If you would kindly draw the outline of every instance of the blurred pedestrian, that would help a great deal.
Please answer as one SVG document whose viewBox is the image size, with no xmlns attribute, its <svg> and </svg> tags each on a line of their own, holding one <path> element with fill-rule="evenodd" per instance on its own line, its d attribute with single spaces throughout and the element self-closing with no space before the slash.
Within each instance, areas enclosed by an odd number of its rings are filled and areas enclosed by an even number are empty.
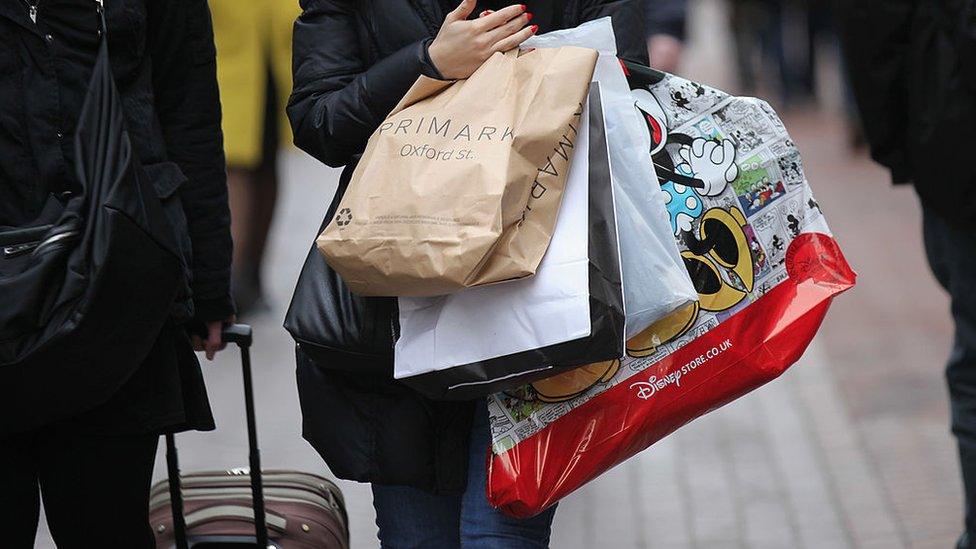
<svg viewBox="0 0 976 549">
<path fill-rule="evenodd" d="M 278 195 L 277 155 L 281 147 L 292 140 L 284 109 L 291 91 L 291 51 L 292 27 L 299 12 L 298 0 L 210 0 L 218 61 L 217 71 L 223 114 L 223 127 L 234 242 L 233 293 L 241 315 L 264 307 L 261 271 Z"/>
<path fill-rule="evenodd" d="M 730 0 L 730 25 L 734 41 L 736 65 L 740 92 L 746 94 L 756 94 L 760 81 L 759 68 L 765 66 L 762 59 L 769 57 L 777 58 L 776 48 L 780 42 L 778 34 L 779 17 L 778 4 L 774 5 L 779 0 Z"/>
<path fill-rule="evenodd" d="M 644 7 L 645 30 L 647 38 L 647 47 L 651 66 L 659 70 L 675 74 L 679 68 L 686 34 L 687 16 L 687 0 L 642 0 Z"/>
<path fill-rule="evenodd" d="M 105 547 L 147 549 L 156 545 L 148 521 L 149 490 L 159 433 L 214 427 L 200 366 L 183 322 L 192 319 L 208 333 L 206 341 L 195 337 L 195 345 L 211 357 L 221 348 L 220 326 L 235 313 L 229 290 L 231 245 L 212 34 L 206 0 L 105 2 L 107 32 L 103 32 L 95 0 L 0 1 L 0 184 L 0 226 L 22 226 L 34 220 L 45 204 L 80 191 L 74 164 L 77 159 L 72 139 L 102 40 L 108 37 L 112 71 L 120 94 L 128 136 L 141 170 L 138 176 L 154 183 L 175 233 L 191 242 L 193 254 L 182 259 L 192 273 L 193 302 L 174 304 L 174 317 L 163 328 L 145 359 L 134 364 L 127 380 L 105 379 L 105 384 L 120 383 L 107 401 L 79 395 L 77 412 L 23 432 L 0 432 L 0 546 L 16 549 L 34 547 L 41 497 L 54 542 L 61 548 Z M 116 332 L 120 339 L 140 327 L 105 324 L 104 329 Z M 36 402 L 37 408 L 23 411 L 26 422 L 44 414 L 44 402 Z M 111 378 L 94 369 L 88 376 Z M 70 383 L 68 379 L 50 379 L 50 383 Z M 3 391 L 17 391 L 18 387 L 6 385 Z"/>
<path fill-rule="evenodd" d="M 816 67 L 818 46 L 822 38 L 832 32 L 829 4 L 826 0 L 731 0 L 731 26 L 735 43 L 737 69 L 741 93 L 755 94 L 761 84 L 774 84 L 784 106 L 791 107 L 805 104 L 814 100 L 816 95 Z"/>
<path fill-rule="evenodd" d="M 336 349 L 333 361 L 316 364 L 299 349 L 298 378 L 303 415 L 303 433 L 339 477 L 371 483 L 382 548 L 411 548 L 504 547 L 510 549 L 548 546 L 554 508 L 528 520 L 515 520 L 490 507 L 486 497 L 486 458 L 490 437 L 485 401 L 435 403 L 392 379 L 392 359 L 386 375 L 366 374 L 361 362 L 370 354 L 392 356 L 393 342 L 389 335 L 393 299 L 352 296 L 331 269 L 329 282 L 315 292 L 361 313 L 369 331 L 376 334 L 376 349 Z M 345 166 L 327 219 L 331 219 L 369 137 L 421 74 L 438 79 L 467 78 L 494 52 L 510 50 L 535 33 L 575 26 L 585 21 L 612 14 L 620 55 L 635 60 L 646 59 L 645 36 L 641 27 L 640 4 L 634 1 L 583 0 L 571 2 L 528 0 L 526 6 L 494 1 L 425 0 L 386 2 L 381 10 L 375 4 L 341 0 L 302 0 L 304 10 L 295 27 L 295 88 L 288 107 L 297 145 L 330 166 Z M 325 331 L 341 333 L 348 328 L 321 319 Z"/>
<path fill-rule="evenodd" d="M 957 544 L 958 549 L 976 548 L 976 164 L 968 157 L 976 145 L 976 138 L 967 131 L 976 125 L 976 3 L 972 0 L 866 0 L 852 3 L 839 13 L 846 60 L 873 159 L 889 168 L 895 183 L 912 183 L 922 202 L 925 250 L 936 279 L 951 295 L 951 310 L 955 325 L 955 340 L 946 370 L 951 408 L 952 430 L 957 439 L 965 499 L 965 530 Z"/>
</svg>

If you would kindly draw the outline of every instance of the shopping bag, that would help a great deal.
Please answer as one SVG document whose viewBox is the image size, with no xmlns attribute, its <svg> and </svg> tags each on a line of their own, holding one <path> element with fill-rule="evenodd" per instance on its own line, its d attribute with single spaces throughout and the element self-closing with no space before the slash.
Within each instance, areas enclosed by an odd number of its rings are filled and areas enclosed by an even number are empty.
<svg viewBox="0 0 976 549">
<path fill-rule="evenodd" d="M 487 491 L 490 503 L 512 516 L 533 516 L 586 483 L 690 421 L 774 379 L 798 360 L 818 329 L 834 296 L 854 286 L 855 276 L 832 236 L 804 175 L 798 151 L 774 111 L 761 100 L 732 97 L 714 88 L 639 66 L 627 64 L 637 110 L 646 122 L 652 153 L 668 204 L 670 225 L 700 299 L 673 314 L 628 341 L 627 352 L 621 359 L 588 366 L 489 398 L 492 439 Z"/>
<path fill-rule="evenodd" d="M 597 54 L 584 48 L 547 48 L 494 54 L 467 80 L 443 81 L 421 77 L 371 137 L 334 218 L 316 241 L 321 252 L 355 294 L 379 296 L 426 296 L 446 294 L 467 287 L 521 278 L 534 274 L 548 246 L 559 207 L 576 136 L 572 124 L 585 97 Z"/>
<path fill-rule="evenodd" d="M 577 147 L 570 170 L 563 204 L 558 218 L 552 242 L 534 277 L 503 284 L 472 288 L 451 295 L 428 298 L 398 298 L 400 329 L 394 352 L 395 376 L 430 398 L 464 400 L 481 397 L 577 366 L 620 356 L 624 345 L 624 307 L 609 159 L 599 85 L 594 82 L 581 117 Z"/>
<path fill-rule="evenodd" d="M 575 28 L 552 32 L 530 38 L 523 47 L 551 48 L 571 46 L 595 49 L 599 54 L 592 79 L 600 83 L 615 191 L 615 205 L 623 270 L 625 305 L 628 337 L 635 336 L 654 322 L 697 300 L 697 294 L 686 270 L 669 227 L 666 207 L 648 150 L 650 139 L 641 118 L 635 115 L 634 102 L 627 81 L 616 54 L 616 44 L 611 19 L 607 17 L 585 23 Z"/>
</svg>

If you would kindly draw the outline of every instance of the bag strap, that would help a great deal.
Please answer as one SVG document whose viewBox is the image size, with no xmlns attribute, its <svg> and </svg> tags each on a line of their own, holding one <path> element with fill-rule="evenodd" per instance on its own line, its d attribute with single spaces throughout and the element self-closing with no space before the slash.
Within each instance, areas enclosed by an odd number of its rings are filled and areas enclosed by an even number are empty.
<svg viewBox="0 0 976 549">
<path fill-rule="evenodd" d="M 265 506 L 263 495 L 263 483 L 255 415 L 250 357 L 250 348 L 253 339 L 251 326 L 236 324 L 224 328 L 222 332 L 222 340 L 227 343 L 236 344 L 241 350 L 245 408 L 248 434 L 250 479 L 255 534 L 258 547 L 268 547 L 268 531 Z M 175 436 L 169 432 L 166 436 L 167 450 L 168 479 L 177 549 L 188 549 L 187 524 L 184 514 L 182 493 Z"/>
<path fill-rule="evenodd" d="M 104 0 L 95 0 L 97 5 L 96 10 L 99 14 L 100 26 L 99 32 L 101 33 L 100 37 L 102 38 L 102 45 L 107 44 L 107 35 L 108 29 L 106 19 L 105 17 Z"/>
</svg>

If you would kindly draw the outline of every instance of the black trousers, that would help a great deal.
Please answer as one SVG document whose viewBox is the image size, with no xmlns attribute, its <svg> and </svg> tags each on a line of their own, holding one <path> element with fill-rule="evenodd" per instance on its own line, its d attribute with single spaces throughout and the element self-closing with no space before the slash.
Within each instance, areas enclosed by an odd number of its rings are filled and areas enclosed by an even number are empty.
<svg viewBox="0 0 976 549">
<path fill-rule="evenodd" d="M 927 208 L 924 213 L 924 235 L 926 251 L 930 265 L 938 281 L 950 293 L 952 314 L 955 326 L 954 344 L 946 369 L 946 377 L 950 398 L 952 431 L 957 439 L 965 499 L 965 532 L 958 542 L 958 549 L 976 549 L 976 233 L 950 226 L 939 216 Z"/>
<path fill-rule="evenodd" d="M 45 430 L 0 438 L 0 546 L 6 549 L 26 549 L 34 547 L 41 497 L 53 539 L 60 549 L 118 548 L 123 549 L 151 549 L 156 545 L 148 520 L 148 499 L 158 435 L 112 436 L 81 434 L 62 428 Z"/>
</svg>

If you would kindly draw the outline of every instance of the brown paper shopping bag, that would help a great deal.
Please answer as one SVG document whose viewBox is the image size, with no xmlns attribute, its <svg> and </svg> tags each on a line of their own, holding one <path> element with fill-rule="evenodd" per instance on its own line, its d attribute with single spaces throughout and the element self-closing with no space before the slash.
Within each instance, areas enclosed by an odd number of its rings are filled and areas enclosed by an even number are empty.
<svg viewBox="0 0 976 549">
<path fill-rule="evenodd" d="M 333 219 L 316 241 L 321 252 L 354 293 L 362 295 L 419 296 L 441 295 L 472 286 L 525 277 L 534 274 L 548 246 L 553 231 L 580 120 L 581 111 L 598 53 L 589 49 L 566 47 L 496 53 L 468 79 L 450 82 L 421 77 L 372 136 Z"/>
</svg>

